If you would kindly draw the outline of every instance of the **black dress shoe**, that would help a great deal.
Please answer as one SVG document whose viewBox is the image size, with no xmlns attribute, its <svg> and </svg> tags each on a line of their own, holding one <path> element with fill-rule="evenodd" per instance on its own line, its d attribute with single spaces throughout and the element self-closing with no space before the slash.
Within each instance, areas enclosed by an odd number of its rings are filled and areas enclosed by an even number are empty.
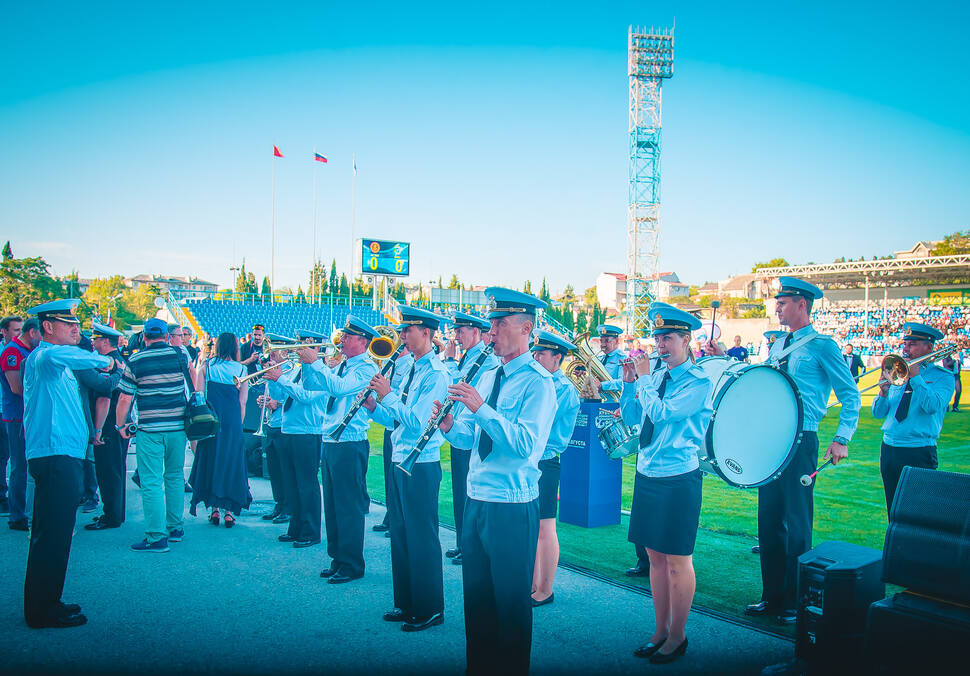
<svg viewBox="0 0 970 676">
<path fill-rule="evenodd" d="M 62 612 L 62 613 L 38 620 L 26 622 L 32 628 L 66 628 L 80 626 L 87 622 L 86 616 L 79 612 L 73 613 Z"/>
<path fill-rule="evenodd" d="M 673 652 L 666 654 L 658 651 L 649 657 L 650 664 L 666 664 L 674 661 L 686 653 L 688 642 L 686 636 L 684 640 Z"/>
<path fill-rule="evenodd" d="M 322 541 L 318 538 L 316 539 L 307 539 L 297 540 L 293 541 L 293 548 L 304 548 L 319 544 Z"/>
<path fill-rule="evenodd" d="M 9 522 L 9 528 L 12 530 L 28 532 L 29 528 L 28 523 L 26 519 L 19 519 L 21 520 L 13 521 Z"/>
<path fill-rule="evenodd" d="M 297 538 L 286 533 L 285 533 L 277 537 L 279 542 L 296 542 Z"/>
<path fill-rule="evenodd" d="M 628 569 L 625 572 L 626 575 L 632 577 L 649 577 L 649 571 L 650 569 L 648 561 L 639 560 L 636 566 Z"/>
<path fill-rule="evenodd" d="M 63 614 L 76 614 L 81 612 L 81 606 L 77 604 L 64 604 L 63 602 L 59 602 L 59 606 Z"/>
<path fill-rule="evenodd" d="M 635 657 L 642 658 L 648 658 L 658 651 L 662 645 L 666 642 L 666 638 L 658 643 L 650 642 L 636 649 L 633 653 Z"/>
<path fill-rule="evenodd" d="M 459 566 L 463 565 L 463 558 L 461 553 L 458 554 L 458 555 L 451 559 L 452 564 L 455 565 Z"/>
<path fill-rule="evenodd" d="M 784 609 L 778 613 L 776 620 L 779 625 L 786 626 L 794 625 L 797 620 L 797 612 L 793 609 Z"/>
<path fill-rule="evenodd" d="M 272 521 L 282 513 L 278 509 L 274 509 L 272 512 L 262 515 L 262 520 Z"/>
<path fill-rule="evenodd" d="M 389 530 L 389 525 L 382 523 L 372 526 L 372 530 L 375 532 L 385 532 Z"/>
<path fill-rule="evenodd" d="M 457 547 L 449 549 L 444 553 L 447 558 L 455 558 L 461 554 L 460 548 Z"/>
<path fill-rule="evenodd" d="M 751 547 L 751 553 L 756 554 L 760 554 L 760 545 L 755 545 Z"/>
<path fill-rule="evenodd" d="M 554 593 L 553 593 L 545 599 L 539 601 L 533 598 L 531 599 L 533 608 L 542 606 L 552 604 L 554 600 Z"/>
<path fill-rule="evenodd" d="M 290 515 L 283 513 L 277 515 L 272 519 L 272 523 L 277 524 L 281 524 L 290 522 Z"/>
<path fill-rule="evenodd" d="M 756 603 L 747 605 L 743 611 L 745 615 L 752 616 L 762 616 L 770 614 L 771 610 L 766 601 L 763 600 Z"/>
<path fill-rule="evenodd" d="M 120 527 L 119 525 L 113 524 L 109 522 L 102 517 L 100 517 L 95 521 L 91 523 L 84 526 L 85 530 L 95 531 L 116 528 Z"/>
<path fill-rule="evenodd" d="M 325 569 L 320 572 L 320 578 L 329 578 L 333 576 L 337 572 L 337 568 L 335 566 L 331 565 L 329 568 Z"/>
<path fill-rule="evenodd" d="M 391 534 L 389 528 L 388 530 L 384 532 L 384 536 L 389 539 L 391 538 Z"/>
<path fill-rule="evenodd" d="M 443 612 L 439 612 L 427 618 L 411 618 L 402 625 L 402 630 L 406 632 L 416 632 L 424 630 L 437 625 L 443 624 L 444 619 Z"/>
<path fill-rule="evenodd" d="M 404 611 L 395 607 L 394 609 L 383 614 L 383 620 L 389 622 L 403 622 L 408 619 Z"/>
<path fill-rule="evenodd" d="M 362 578 L 364 574 L 354 575 L 346 575 L 340 572 L 337 572 L 327 580 L 329 584 L 341 584 L 350 582 Z"/>
</svg>

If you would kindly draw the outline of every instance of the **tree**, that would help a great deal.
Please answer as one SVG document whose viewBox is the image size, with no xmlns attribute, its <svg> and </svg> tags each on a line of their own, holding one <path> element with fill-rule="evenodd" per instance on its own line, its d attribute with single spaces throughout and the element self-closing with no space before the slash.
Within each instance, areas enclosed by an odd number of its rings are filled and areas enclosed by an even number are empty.
<svg viewBox="0 0 970 676">
<path fill-rule="evenodd" d="M 332 259 L 332 261 L 329 275 L 328 286 L 330 293 L 340 293 L 341 291 L 340 283 L 336 268 L 335 259 Z"/>
<path fill-rule="evenodd" d="M 752 268 L 752 272 L 756 272 L 758 270 L 763 268 L 782 267 L 786 267 L 791 264 L 784 258 L 774 258 L 769 261 L 756 263 Z"/>
<path fill-rule="evenodd" d="M 548 303 L 551 299 L 547 284 L 545 276 L 543 277 L 542 284 L 539 296 L 540 299 L 545 301 Z"/>
<path fill-rule="evenodd" d="M 393 287 L 390 292 L 392 297 L 396 300 L 400 302 L 406 302 L 406 290 L 404 284 L 401 282 L 397 282 Z"/>
<path fill-rule="evenodd" d="M 258 292 L 255 277 L 252 272 L 247 272 L 245 264 L 245 259 L 243 258 L 236 280 L 235 291 L 239 293 L 254 294 Z"/>
<path fill-rule="evenodd" d="M 90 318 L 92 311 L 96 311 L 102 321 L 106 321 L 109 313 L 117 319 L 119 315 L 119 302 L 127 288 L 123 279 L 119 274 L 105 279 L 93 279 L 83 295 L 84 303 L 78 309 L 78 316 L 84 321 Z"/>
<path fill-rule="evenodd" d="M 586 289 L 584 293 L 584 297 L 585 305 L 588 307 L 598 306 L 598 300 L 597 287 L 593 286 Z"/>
<path fill-rule="evenodd" d="M 585 310 L 581 310 L 576 316 L 575 327 L 576 332 L 587 332 L 589 325 L 587 314 Z"/>
<path fill-rule="evenodd" d="M 24 316 L 30 308 L 45 302 L 65 297 L 65 290 L 63 284 L 49 274 L 49 266 L 42 257 L 15 259 L 8 241 L 3 248 L 0 264 L 0 313 L 5 316 L 14 314 Z"/>
<path fill-rule="evenodd" d="M 443 288 L 441 275 L 439 277 L 437 283 L 437 288 L 441 289 Z"/>
<path fill-rule="evenodd" d="M 298 288 L 295 299 L 295 302 L 300 303 L 306 303 L 306 297 L 302 289 L 302 286 L 298 286 Z"/>
<path fill-rule="evenodd" d="M 531 284 L 531 280 L 526 280 L 523 288 L 523 292 L 525 293 L 532 294 Z"/>
<path fill-rule="evenodd" d="M 347 280 L 346 275 L 342 273 L 340 276 L 339 285 L 339 295 L 344 296 L 350 296 L 350 287 Z"/>
<path fill-rule="evenodd" d="M 461 289 L 461 285 L 458 278 L 456 274 L 453 274 L 447 288 L 450 289 Z"/>
<path fill-rule="evenodd" d="M 313 299 L 326 293 L 328 284 L 326 270 L 322 263 L 317 260 L 310 271 L 310 281 L 308 289 L 308 293 L 311 299 Z"/>
<path fill-rule="evenodd" d="M 154 304 L 155 298 L 160 295 L 160 288 L 154 284 L 144 284 L 135 289 L 127 289 L 123 292 L 123 296 L 118 303 L 118 315 L 112 315 L 118 328 L 127 328 L 132 324 L 155 316 L 157 308 Z"/>
<path fill-rule="evenodd" d="M 970 230 L 965 231 L 958 231 L 944 237 L 944 239 L 937 243 L 931 251 L 931 255 L 935 256 L 954 255 L 970 253 Z"/>
<path fill-rule="evenodd" d="M 270 282 L 268 277 L 264 276 L 260 292 L 264 299 L 268 299 L 272 293 Z"/>
</svg>

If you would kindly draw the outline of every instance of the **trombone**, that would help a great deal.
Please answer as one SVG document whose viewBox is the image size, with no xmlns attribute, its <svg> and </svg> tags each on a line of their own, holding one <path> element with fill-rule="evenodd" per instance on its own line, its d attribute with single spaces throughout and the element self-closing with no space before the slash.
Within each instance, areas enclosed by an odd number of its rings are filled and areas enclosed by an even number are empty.
<svg viewBox="0 0 970 676">
<path fill-rule="evenodd" d="M 277 367 L 281 367 L 281 373 L 285 374 L 293 370 L 294 364 L 292 361 L 288 360 L 283 362 L 275 363 L 267 367 L 241 378 L 236 376 L 233 377 L 233 384 L 238 387 L 244 384 L 248 384 L 255 383 L 266 373 Z"/>
<path fill-rule="evenodd" d="M 869 370 L 859 376 L 860 380 L 863 376 L 880 369 L 886 375 L 874 384 L 860 390 L 860 394 L 888 383 L 894 386 L 901 386 L 905 385 L 910 376 L 912 366 L 927 362 L 932 362 L 946 357 L 961 349 L 957 345 L 953 344 L 918 358 L 907 359 L 900 354 L 892 353 L 885 356 L 880 367 Z M 826 408 L 830 408 L 841 403 L 837 401 Z"/>
</svg>

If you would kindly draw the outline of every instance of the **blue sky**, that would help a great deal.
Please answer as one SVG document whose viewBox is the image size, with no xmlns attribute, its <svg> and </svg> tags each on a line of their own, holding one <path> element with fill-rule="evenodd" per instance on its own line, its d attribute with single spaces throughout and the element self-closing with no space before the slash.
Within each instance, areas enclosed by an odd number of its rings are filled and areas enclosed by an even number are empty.
<svg viewBox="0 0 970 676">
<path fill-rule="evenodd" d="M 411 241 L 413 282 L 458 273 L 464 283 L 519 285 L 546 277 L 553 288 L 591 286 L 600 271 L 624 269 L 628 169 L 626 43 L 628 25 L 676 26 L 675 76 L 664 84 L 661 266 L 693 284 L 747 271 L 754 261 L 780 256 L 798 263 L 883 254 L 969 226 L 970 200 L 970 51 L 964 46 L 970 15 L 965 3 L 749 2 L 740 10 L 721 3 L 614 2 L 593 10 L 592 3 L 371 3 L 358 11 L 349 3 L 95 3 L 7 3 L 0 11 L 1 231 L 18 256 L 43 255 L 60 275 L 77 268 L 81 275 L 192 274 L 228 285 L 232 261 L 242 259 L 260 277 L 270 271 L 272 143 L 287 156 L 276 162 L 277 286 L 303 284 L 312 258 L 312 149 L 331 158 L 317 168 L 318 254 L 344 271 L 350 254 L 351 156 L 357 154 L 356 235 Z"/>
</svg>

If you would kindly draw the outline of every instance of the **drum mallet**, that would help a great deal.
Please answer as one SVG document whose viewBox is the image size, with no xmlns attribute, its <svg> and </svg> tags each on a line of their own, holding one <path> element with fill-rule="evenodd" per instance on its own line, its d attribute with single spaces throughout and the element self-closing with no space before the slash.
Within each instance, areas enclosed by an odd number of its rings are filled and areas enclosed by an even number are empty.
<svg viewBox="0 0 970 676">
<path fill-rule="evenodd" d="M 833 462 L 831 458 L 821 465 L 811 474 L 801 475 L 800 482 L 802 485 L 807 487 L 812 485 L 816 476 L 820 471 Z"/>
<path fill-rule="evenodd" d="M 713 342 L 716 342 L 715 329 L 715 323 L 717 310 L 721 304 L 719 300 L 714 300 L 710 302 L 713 309 L 710 340 Z"/>
</svg>

